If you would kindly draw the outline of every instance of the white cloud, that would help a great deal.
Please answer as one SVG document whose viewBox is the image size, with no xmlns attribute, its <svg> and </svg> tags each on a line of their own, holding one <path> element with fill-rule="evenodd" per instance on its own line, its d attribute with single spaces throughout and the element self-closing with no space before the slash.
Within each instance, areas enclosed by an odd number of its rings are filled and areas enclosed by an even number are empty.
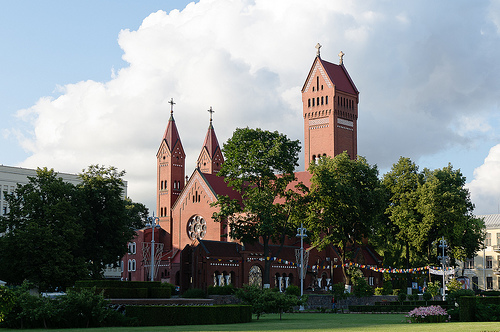
<svg viewBox="0 0 500 332">
<path fill-rule="evenodd" d="M 314 58 L 316 42 L 322 43 L 322 58 L 337 64 L 340 49 L 345 52 L 344 62 L 360 92 L 358 152 L 383 168 L 397 161 L 401 154 L 417 160 L 419 156 L 435 153 L 452 145 L 469 144 L 472 138 L 457 131 L 458 123 L 473 112 L 486 120 L 497 108 L 491 106 L 499 99 L 499 49 L 490 45 L 498 40 L 498 35 L 479 33 L 494 16 L 478 9 L 479 4 L 463 1 L 462 5 L 415 1 L 410 8 L 398 1 L 367 3 L 362 1 L 218 0 L 203 0 L 189 4 L 183 11 L 159 12 L 149 14 L 137 30 L 124 30 L 119 33 L 118 43 L 123 50 L 123 59 L 130 65 L 119 70 L 113 70 L 108 82 L 83 81 L 63 86 L 58 98 L 42 98 L 30 108 L 19 112 L 20 116 L 32 125 L 33 131 L 24 133 L 22 145 L 33 154 L 22 164 L 27 167 L 48 166 L 64 172 L 77 172 L 94 162 L 126 169 L 130 197 L 155 208 L 155 155 L 169 116 L 169 101 L 173 96 L 175 103 L 174 115 L 187 155 L 187 174 L 193 169 L 208 125 L 208 107 L 214 108 L 214 127 L 222 144 L 237 127 L 260 127 L 283 132 L 293 139 L 303 139 L 300 90 Z M 478 135 L 490 125 L 485 121 L 469 129 Z M 465 15 L 469 24 L 462 24 Z"/>
<path fill-rule="evenodd" d="M 469 189 L 471 192 L 471 197 L 476 206 L 476 214 L 482 214 L 499 213 L 500 199 L 500 143 L 491 149 L 483 164 L 474 171 L 474 178 L 468 185 Z"/>
</svg>

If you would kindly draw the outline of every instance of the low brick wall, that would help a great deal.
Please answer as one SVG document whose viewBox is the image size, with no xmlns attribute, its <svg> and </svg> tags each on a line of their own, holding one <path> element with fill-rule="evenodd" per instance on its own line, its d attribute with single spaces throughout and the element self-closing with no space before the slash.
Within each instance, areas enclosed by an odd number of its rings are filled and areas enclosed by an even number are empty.
<svg viewBox="0 0 500 332">
<path fill-rule="evenodd" d="M 166 299 L 110 299 L 111 304 L 128 305 L 213 305 L 215 304 L 213 299 L 200 299 L 178 298 L 170 298 Z"/>
<path fill-rule="evenodd" d="M 209 295 L 208 297 L 212 300 L 214 301 L 214 305 L 230 305 L 237 304 L 241 303 L 241 300 L 237 298 L 233 295 Z"/>
</svg>

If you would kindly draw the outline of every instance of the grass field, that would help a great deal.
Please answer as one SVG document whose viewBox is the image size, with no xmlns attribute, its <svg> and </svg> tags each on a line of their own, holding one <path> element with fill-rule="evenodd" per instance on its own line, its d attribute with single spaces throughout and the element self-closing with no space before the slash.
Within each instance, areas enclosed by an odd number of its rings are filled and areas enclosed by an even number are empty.
<svg viewBox="0 0 500 332">
<path fill-rule="evenodd" d="M 266 315 L 258 320 L 254 318 L 251 323 L 241 324 L 180 326 L 121 328 L 78 329 L 58 330 L 29 330 L 35 331 L 82 332 L 101 332 L 105 331 L 122 332 L 165 331 L 233 331 L 306 331 L 430 331 L 434 332 L 449 331 L 500 331 L 500 322 L 479 322 L 463 323 L 457 322 L 449 323 L 427 324 L 411 324 L 405 323 L 405 317 L 401 314 L 357 314 L 297 313 L 295 314 L 284 314 L 281 322 L 278 315 Z M 20 331 L 18 330 L 0 329 L 0 332 Z"/>
</svg>

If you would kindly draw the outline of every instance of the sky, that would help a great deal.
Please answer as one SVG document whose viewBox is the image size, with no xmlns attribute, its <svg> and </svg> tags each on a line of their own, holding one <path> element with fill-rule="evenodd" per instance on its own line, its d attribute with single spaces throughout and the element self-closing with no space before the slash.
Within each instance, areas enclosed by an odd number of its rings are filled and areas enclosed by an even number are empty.
<svg viewBox="0 0 500 332">
<path fill-rule="evenodd" d="M 32 168 L 49 167 L 59 172 L 78 173 L 91 164 L 111 165 L 127 172 L 128 194 L 132 200 L 144 203 L 154 212 L 156 195 L 156 153 L 170 114 L 169 100 L 174 99 L 174 116 L 186 154 L 186 174 L 190 175 L 194 168 L 209 124 L 208 108 L 213 107 L 213 124 L 221 145 L 228 139 L 236 128 L 247 127 L 278 131 L 293 139 L 303 140 L 301 89 L 316 55 L 315 45 L 320 42 L 322 59 L 338 64 L 338 53 L 343 50 L 345 66 L 359 91 L 358 153 L 377 166 L 382 176 L 402 156 L 411 158 L 420 168 L 444 168 L 450 163 L 466 177 L 476 215 L 500 212 L 500 1 L 409 1 L 265 0 L 133 1 L 127 0 L 89 1 L 22 0 L 1 3 L 0 17 L 0 164 Z M 302 151 L 300 170 L 304 169 Z"/>
</svg>

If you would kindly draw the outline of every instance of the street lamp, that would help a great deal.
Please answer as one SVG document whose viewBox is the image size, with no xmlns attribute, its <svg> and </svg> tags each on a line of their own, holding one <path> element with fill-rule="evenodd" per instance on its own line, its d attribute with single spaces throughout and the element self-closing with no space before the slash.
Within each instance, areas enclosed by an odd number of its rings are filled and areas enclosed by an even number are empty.
<svg viewBox="0 0 500 332">
<path fill-rule="evenodd" d="M 439 242 L 439 248 L 442 248 L 442 255 L 438 256 L 438 259 L 441 260 L 443 272 L 443 285 L 442 292 L 443 302 L 445 299 L 445 295 L 446 297 L 445 290 L 445 275 L 446 271 L 445 270 L 448 257 L 449 256 L 445 256 L 445 250 L 448 246 L 446 241 L 443 236 L 441 240 Z"/>
<path fill-rule="evenodd" d="M 301 297 L 303 296 L 303 292 L 304 274 L 304 256 L 303 237 L 307 237 L 306 232 L 307 230 L 304 228 L 302 223 L 301 222 L 301 227 L 297 229 L 297 237 L 300 237 L 301 241 L 300 254 L 300 293 Z M 300 309 L 300 310 L 304 310 L 303 304 L 302 306 L 301 304 Z"/>
<path fill-rule="evenodd" d="M 155 228 L 160 228 L 159 222 L 159 218 L 154 216 L 154 213 L 153 216 L 148 218 L 148 222 L 145 226 L 152 229 L 151 250 L 151 260 L 150 277 L 150 281 L 154 281 L 154 267 L 155 247 L 154 234 Z"/>
</svg>

